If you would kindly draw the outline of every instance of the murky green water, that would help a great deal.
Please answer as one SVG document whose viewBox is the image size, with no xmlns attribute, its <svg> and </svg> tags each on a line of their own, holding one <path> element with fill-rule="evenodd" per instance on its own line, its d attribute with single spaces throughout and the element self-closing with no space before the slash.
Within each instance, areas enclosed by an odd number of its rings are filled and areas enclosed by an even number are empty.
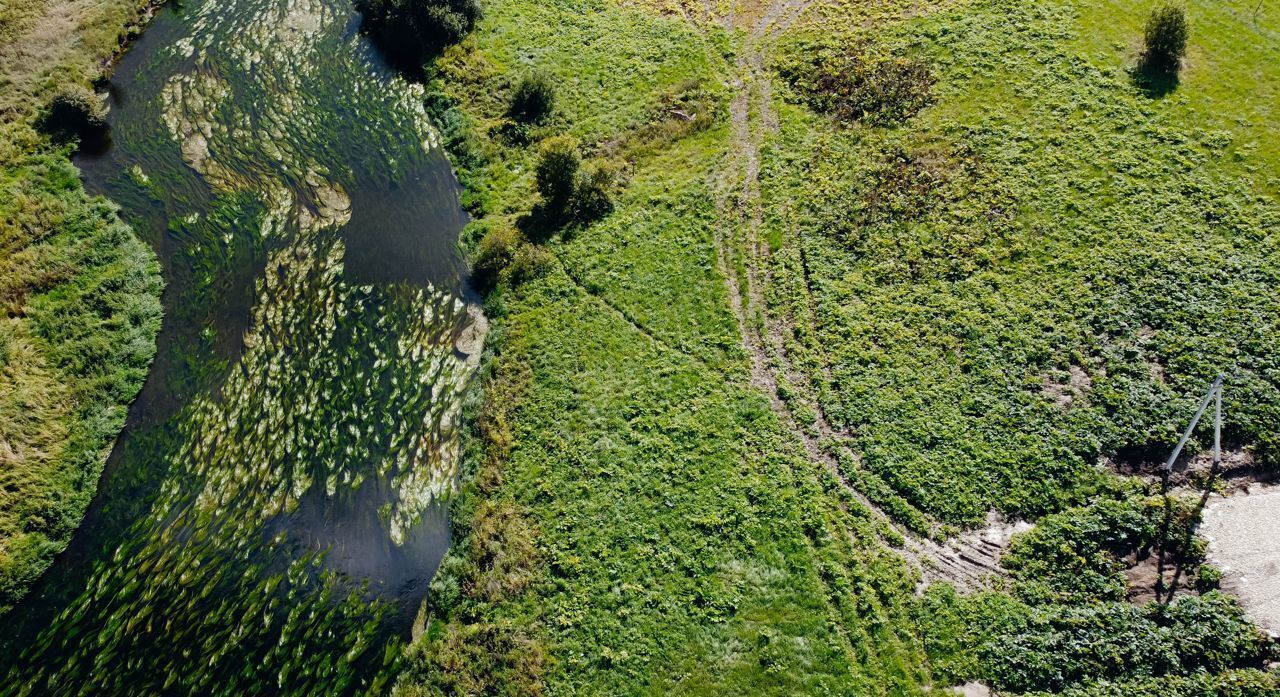
<svg viewBox="0 0 1280 697">
<path fill-rule="evenodd" d="M 347 694 L 377 691 L 393 679 L 399 648 L 447 542 L 447 524 L 439 504 L 455 478 L 459 395 L 474 369 L 483 337 L 483 320 L 468 299 L 464 266 L 454 244 L 465 217 L 458 206 L 456 186 L 421 106 L 420 92 L 388 72 L 356 32 L 357 18 L 346 0 L 204 0 L 163 12 L 119 67 L 113 83 L 114 148 L 81 161 L 89 186 L 124 204 L 123 215 L 152 242 L 165 265 L 167 314 L 156 365 L 107 468 L 99 495 L 71 547 L 19 609 L 0 620 L 0 694 Z"/>
</svg>

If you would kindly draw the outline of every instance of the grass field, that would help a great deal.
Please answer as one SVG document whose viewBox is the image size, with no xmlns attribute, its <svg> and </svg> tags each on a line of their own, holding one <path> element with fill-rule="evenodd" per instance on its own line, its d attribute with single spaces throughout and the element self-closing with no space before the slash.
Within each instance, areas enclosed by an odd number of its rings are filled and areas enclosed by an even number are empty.
<svg viewBox="0 0 1280 697">
<path fill-rule="evenodd" d="M 607 221 L 545 244 L 550 256 L 536 279 L 491 293 L 487 307 L 498 329 L 491 336 L 484 391 L 473 409 L 468 461 L 472 480 L 455 511 L 455 549 L 436 582 L 434 608 L 400 686 L 404 694 L 522 691 L 602 693 L 841 693 L 888 689 L 910 692 L 922 681 L 922 647 L 906 628 L 911 577 L 899 560 L 882 550 L 876 522 L 838 496 L 779 423 L 763 397 L 747 388 L 748 363 L 740 348 L 716 261 L 714 172 L 728 154 L 725 124 L 686 129 L 662 107 L 678 95 L 696 94 L 699 108 L 724 112 L 725 35 L 702 35 L 685 23 L 603 3 L 490 3 L 480 30 L 439 65 L 443 91 L 460 105 L 443 116 L 463 133 L 485 134 L 503 117 L 505 89 L 522 73 L 536 68 L 560 76 L 557 116 L 536 135 L 565 131 L 579 138 L 586 152 L 614 158 L 630 181 Z M 475 147 L 458 158 L 480 217 L 477 232 L 512 224 L 531 199 L 533 147 L 506 145 L 496 139 L 458 139 Z"/>
<path fill-rule="evenodd" d="M 1151 548 L 1161 507 L 1148 488 L 1099 466 L 1160 458 L 1217 371 L 1230 372 L 1228 443 L 1273 463 L 1279 394 L 1274 374 L 1276 175 L 1269 110 L 1277 79 L 1265 30 L 1244 28 L 1245 7 L 1193 4 L 1191 53 L 1177 89 L 1156 95 L 1132 78 L 1146 8 L 1137 4 L 987 2 L 934 5 L 675 3 L 619 7 L 605 3 L 490 3 L 475 34 L 438 63 L 437 105 L 477 217 L 471 240 L 513 225 L 537 198 L 531 180 L 537 147 L 503 140 L 505 96 L 521 75 L 536 68 L 555 74 L 560 108 L 532 140 L 567 131 L 629 175 L 616 211 L 602 222 L 547 241 L 535 280 L 502 282 L 488 299 L 495 326 L 485 386 L 472 407 L 469 485 L 455 512 L 458 538 L 400 685 L 402 694 L 750 692 L 911 694 L 977 679 L 1010 693 L 1131 694 L 1270 694 L 1276 676 L 1258 670 L 1270 650 L 1233 601 L 1210 591 L 1166 607 L 1129 605 L 1122 557 Z M 839 124 L 809 107 L 790 78 L 809 55 L 849 50 L 921 61 L 933 76 L 929 107 L 892 125 Z M 1040 523 L 1006 553 L 1004 585 L 964 596 L 939 583 L 917 598 L 910 554 L 896 550 L 905 528 L 940 537 L 983 522 L 991 511 Z M 695 89 L 716 117 L 704 130 L 672 131 L 657 105 Z M 759 147 L 759 185 L 736 171 Z M 839 451 L 839 477 L 811 455 Z"/>
<path fill-rule="evenodd" d="M 127 0 L 89 3 L 33 2 L 6 3 L 0 10 L 0 216 L 0 488 L 0 615 L 19 599 L 70 538 L 94 492 L 107 450 L 124 423 L 125 408 L 140 388 L 155 350 L 154 339 L 160 323 L 160 268 L 148 247 L 117 219 L 113 205 L 87 196 L 69 159 L 70 146 L 51 143 L 32 128 L 46 99 L 60 84 L 88 85 L 139 16 L 140 2 Z"/>
<path fill-rule="evenodd" d="M 1239 0 L 1189 3 L 1191 45 L 1177 84 L 1154 85 L 1134 78 L 1147 4 L 1096 0 L 908 2 L 655 2 L 490 0 L 474 33 L 435 63 L 427 97 L 466 189 L 472 251 L 504 247 L 510 258 L 485 300 L 492 326 L 478 387 L 468 401 L 463 490 L 453 504 L 453 545 L 416 626 L 396 694 L 949 694 L 950 686 L 979 679 L 1005 694 L 1262 696 L 1280 692 L 1275 649 L 1214 585 L 1197 544 L 1180 542 L 1195 511 L 1178 500 L 1166 532 L 1158 488 L 1111 471 L 1162 459 L 1212 377 L 1227 372 L 1226 445 L 1274 469 L 1280 456 L 1279 301 L 1280 133 L 1273 116 L 1280 80 L 1277 9 Z M 101 456 L 145 371 L 158 318 L 155 263 L 104 203 L 86 198 L 65 155 L 29 129 L 37 107 L 59 81 L 88 81 L 134 8 L 73 2 L 3 8 L 4 61 L 4 219 L 0 295 L 7 305 L 0 341 L 0 608 L 13 602 L 66 539 L 90 495 Z M 572 135 L 585 161 L 620 173 L 612 212 L 593 224 L 553 227 L 534 214 L 539 143 Z M 992 512 L 1036 523 L 1003 553 L 1001 579 L 977 589 L 929 566 L 939 541 L 983 524 Z M 842 122 L 827 113 L 812 72 L 826 59 L 922 78 L 912 107 L 891 112 L 901 92 Z M 1199 580 L 1198 589 L 1167 605 L 1129 603 L 1126 566 L 1164 539 Z M 521 127 L 505 114 L 514 85 L 534 71 L 550 74 L 557 100 L 546 123 Z M 56 18 L 84 14 L 73 42 Z"/>
</svg>

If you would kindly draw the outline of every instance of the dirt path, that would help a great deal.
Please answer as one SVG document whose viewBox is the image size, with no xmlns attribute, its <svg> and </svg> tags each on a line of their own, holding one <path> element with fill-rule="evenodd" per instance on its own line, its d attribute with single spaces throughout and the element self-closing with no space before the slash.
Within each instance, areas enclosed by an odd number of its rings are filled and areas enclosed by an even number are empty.
<svg viewBox="0 0 1280 697">
<path fill-rule="evenodd" d="M 730 301 L 751 365 L 751 384 L 768 396 L 774 411 L 798 438 L 810 460 L 824 465 L 882 525 L 904 540 L 901 551 L 906 561 L 921 573 L 920 590 L 935 581 L 948 581 L 965 592 L 983 586 L 987 577 L 1001 573 L 997 560 L 1016 528 L 994 519 L 988 527 L 941 543 L 910 532 L 856 488 L 841 467 L 836 452 L 857 463 L 857 453 L 848 446 L 850 434 L 833 426 L 824 413 L 814 385 L 788 356 L 784 337 L 789 328 L 783 319 L 770 312 L 764 293 L 773 281 L 770 260 L 772 251 L 763 234 L 764 210 L 760 187 L 760 151 L 767 137 L 778 130 L 779 122 L 773 107 L 772 83 L 765 67 L 764 47 L 775 34 L 784 31 L 802 15 L 812 0 L 769 0 L 765 5 L 735 6 L 721 22 L 726 29 L 746 31 L 743 49 L 737 61 L 734 94 L 730 105 L 733 145 L 730 163 L 717 186 L 718 227 L 716 233 L 717 258 L 728 287 Z M 802 428 L 779 386 L 784 384 L 799 390 L 817 419 L 813 429 Z M 817 309 L 810 289 L 806 265 L 803 291 L 810 309 Z M 831 381 L 829 359 L 823 354 L 824 380 Z M 824 444 L 834 444 L 835 453 Z"/>
</svg>

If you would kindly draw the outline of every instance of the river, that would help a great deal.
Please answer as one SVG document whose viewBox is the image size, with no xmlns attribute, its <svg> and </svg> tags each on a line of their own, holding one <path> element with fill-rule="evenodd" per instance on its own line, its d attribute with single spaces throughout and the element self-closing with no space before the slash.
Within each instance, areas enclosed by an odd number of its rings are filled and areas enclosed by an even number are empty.
<svg viewBox="0 0 1280 697">
<path fill-rule="evenodd" d="M 164 8 L 119 64 L 111 83 L 112 147 L 77 159 L 88 188 L 122 204 L 121 215 L 152 245 L 164 266 L 166 315 L 152 372 L 108 461 L 97 495 L 76 537 L 24 601 L 0 622 L 0 695 L 224 694 L 341 695 L 385 691 L 449 537 L 443 504 L 456 481 L 461 395 L 476 368 L 485 329 L 456 240 L 467 219 L 459 205 L 458 186 L 422 106 L 422 90 L 394 75 L 361 37 L 349 0 L 196 0 Z"/>
</svg>

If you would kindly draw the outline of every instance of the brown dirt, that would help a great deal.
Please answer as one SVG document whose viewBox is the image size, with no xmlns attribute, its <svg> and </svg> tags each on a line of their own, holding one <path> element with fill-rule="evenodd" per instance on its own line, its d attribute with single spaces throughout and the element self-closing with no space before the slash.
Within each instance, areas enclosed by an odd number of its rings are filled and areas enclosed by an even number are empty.
<svg viewBox="0 0 1280 697">
<path fill-rule="evenodd" d="M 1221 465 L 1215 476 L 1225 487 L 1227 492 L 1241 491 L 1254 484 L 1280 481 L 1280 472 L 1259 463 L 1253 453 L 1244 447 L 1223 448 Z M 1212 452 L 1207 450 L 1193 455 L 1184 455 L 1175 463 L 1169 481 L 1170 485 L 1176 489 L 1187 487 L 1201 487 L 1212 471 Z M 1140 477 L 1153 482 L 1160 482 L 1164 459 L 1155 457 L 1148 457 L 1132 459 L 1109 458 L 1103 457 L 1103 465 L 1122 475 Z"/>
</svg>

